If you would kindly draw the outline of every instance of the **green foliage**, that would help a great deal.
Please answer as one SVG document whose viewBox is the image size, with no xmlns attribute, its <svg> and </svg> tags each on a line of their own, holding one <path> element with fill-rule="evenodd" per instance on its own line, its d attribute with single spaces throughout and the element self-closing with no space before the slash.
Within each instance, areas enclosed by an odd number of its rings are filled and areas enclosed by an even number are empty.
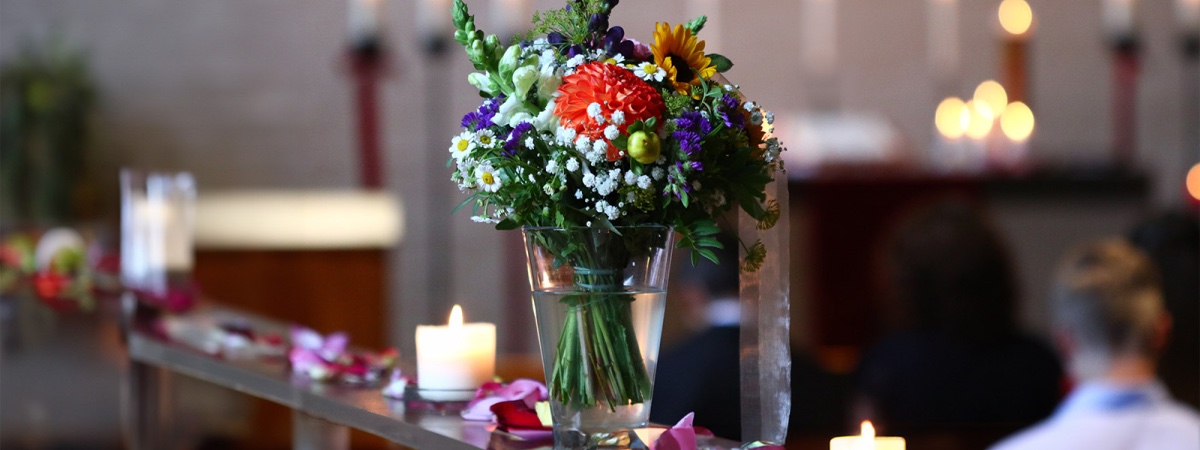
<svg viewBox="0 0 1200 450">
<path fill-rule="evenodd" d="M 719 54 L 712 53 L 705 55 L 710 58 L 713 65 L 715 66 L 718 73 L 722 73 L 726 72 L 732 68 L 733 64 L 731 60 L 724 56 Z"/>
</svg>

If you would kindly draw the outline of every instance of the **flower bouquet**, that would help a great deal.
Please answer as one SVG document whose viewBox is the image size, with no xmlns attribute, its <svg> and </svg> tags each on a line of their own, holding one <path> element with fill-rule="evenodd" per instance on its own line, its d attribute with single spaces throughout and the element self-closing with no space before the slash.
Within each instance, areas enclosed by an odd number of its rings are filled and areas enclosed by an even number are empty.
<svg viewBox="0 0 1200 450">
<path fill-rule="evenodd" d="M 689 249 L 693 264 L 701 257 L 715 261 L 722 216 L 738 206 L 765 229 L 773 226 L 780 216 L 779 204 L 767 200 L 765 188 L 782 168 L 780 142 L 771 136 L 773 115 L 740 96 L 738 88 L 720 76 L 733 66 L 727 57 L 705 52 L 705 42 L 696 38 L 706 22 L 704 16 L 685 24 L 657 23 L 649 45 L 627 37 L 620 26 L 609 27 L 608 16 L 618 0 L 572 0 L 562 9 L 534 14 L 532 32 L 507 46 L 478 29 L 463 0 L 454 1 L 455 40 L 463 45 L 476 71 L 467 77 L 484 99 L 480 107 L 462 117 L 463 131 L 452 139 L 450 149 L 451 180 L 469 195 L 455 210 L 470 205 L 473 221 L 494 223 L 498 229 L 524 228 L 535 311 L 556 427 L 589 434 L 646 425 L 672 247 Z M 767 254 L 761 242 L 744 243 L 743 271 L 756 271 Z"/>
</svg>

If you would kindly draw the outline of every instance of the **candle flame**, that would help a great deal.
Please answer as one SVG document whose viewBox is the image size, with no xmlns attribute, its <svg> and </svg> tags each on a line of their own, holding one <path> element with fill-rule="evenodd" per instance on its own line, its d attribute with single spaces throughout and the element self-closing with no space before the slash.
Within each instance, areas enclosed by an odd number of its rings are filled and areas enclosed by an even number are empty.
<svg viewBox="0 0 1200 450">
<path fill-rule="evenodd" d="M 1003 29 L 1011 35 L 1018 36 L 1025 34 L 1031 27 L 1033 19 L 1033 13 L 1028 3 L 1024 0 L 1005 0 L 1001 2 L 998 11 L 999 21 Z"/>
<path fill-rule="evenodd" d="M 861 425 L 861 437 L 872 440 L 875 438 L 875 430 L 873 426 L 870 421 L 863 421 Z"/>
<path fill-rule="evenodd" d="M 463 323 L 463 314 L 462 309 L 459 305 L 455 304 L 452 309 L 449 319 L 448 323 L 450 327 L 462 327 Z"/>
<path fill-rule="evenodd" d="M 1035 124 L 1035 118 L 1030 108 L 1022 102 L 1016 102 L 1009 104 L 1000 119 L 1001 129 L 1008 138 L 1015 141 L 1022 142 L 1030 138 L 1034 130 Z"/>
</svg>

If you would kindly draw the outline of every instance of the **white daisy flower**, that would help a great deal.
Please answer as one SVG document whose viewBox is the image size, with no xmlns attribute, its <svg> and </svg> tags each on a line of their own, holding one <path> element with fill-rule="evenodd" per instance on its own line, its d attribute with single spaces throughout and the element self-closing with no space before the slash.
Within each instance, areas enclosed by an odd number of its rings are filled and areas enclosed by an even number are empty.
<svg viewBox="0 0 1200 450">
<path fill-rule="evenodd" d="M 475 169 L 477 183 L 480 189 L 484 191 L 493 193 L 498 191 L 502 184 L 501 178 L 496 170 L 492 166 L 490 162 L 484 162 Z"/>
<path fill-rule="evenodd" d="M 492 147 L 496 142 L 493 132 L 485 129 L 477 132 L 474 139 L 480 146 L 487 147 Z"/>
<path fill-rule="evenodd" d="M 666 74 L 665 70 L 655 64 L 648 62 L 646 62 L 639 65 L 634 68 L 634 74 L 640 78 L 647 81 L 652 81 L 650 80 L 661 82 L 664 78 Z"/>
<path fill-rule="evenodd" d="M 452 144 L 448 150 L 456 161 L 460 161 L 470 153 L 475 148 L 475 144 L 471 139 L 471 133 L 464 131 L 452 139 Z"/>
</svg>

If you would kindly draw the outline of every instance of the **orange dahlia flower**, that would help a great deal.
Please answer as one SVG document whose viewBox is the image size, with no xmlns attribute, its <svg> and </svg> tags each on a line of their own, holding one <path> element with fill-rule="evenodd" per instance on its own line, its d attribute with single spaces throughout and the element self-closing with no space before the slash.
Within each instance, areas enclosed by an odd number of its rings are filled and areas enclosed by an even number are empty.
<svg viewBox="0 0 1200 450">
<path fill-rule="evenodd" d="M 561 127 L 574 129 L 579 136 L 586 136 L 594 140 L 604 139 L 609 144 L 607 158 L 611 162 L 621 158 L 620 150 L 611 145 L 604 135 L 604 129 L 611 123 L 598 124 L 588 113 L 589 105 L 596 103 L 600 105 L 602 115 L 608 120 L 615 111 L 622 111 L 625 118 L 618 128 L 622 134 L 626 134 L 626 129 L 630 123 L 651 118 L 660 118 L 666 108 L 659 92 L 628 70 L 615 65 L 602 62 L 591 62 L 578 67 L 575 73 L 564 77 L 558 91 L 561 95 L 557 98 L 554 114 L 559 117 Z"/>
</svg>

